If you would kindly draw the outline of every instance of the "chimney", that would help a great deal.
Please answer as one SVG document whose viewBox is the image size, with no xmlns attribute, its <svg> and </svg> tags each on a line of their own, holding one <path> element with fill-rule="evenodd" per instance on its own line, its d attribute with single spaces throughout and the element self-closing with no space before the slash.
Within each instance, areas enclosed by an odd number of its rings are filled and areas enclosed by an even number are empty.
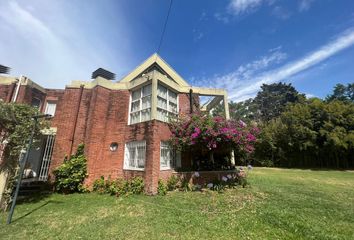
<svg viewBox="0 0 354 240">
<path fill-rule="evenodd" d="M 93 72 L 92 75 L 92 79 L 94 79 L 98 77 L 100 77 L 104 78 L 108 80 L 114 80 L 115 78 L 115 74 L 109 71 L 102 68 L 99 68 Z"/>
<path fill-rule="evenodd" d="M 10 68 L 0 64 L 0 73 L 7 74 L 9 74 L 10 70 Z"/>
</svg>

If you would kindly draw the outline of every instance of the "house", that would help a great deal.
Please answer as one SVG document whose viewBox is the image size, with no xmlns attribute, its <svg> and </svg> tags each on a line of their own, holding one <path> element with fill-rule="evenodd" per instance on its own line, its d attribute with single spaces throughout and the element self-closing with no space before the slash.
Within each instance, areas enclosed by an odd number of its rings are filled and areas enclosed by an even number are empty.
<svg viewBox="0 0 354 240">
<path fill-rule="evenodd" d="M 17 78 L 5 76 L 0 76 L 0 99 L 7 102 L 27 103 L 39 108 L 41 112 L 53 115 L 50 129 L 43 132 L 42 147 L 31 150 L 28 168 L 32 169 L 36 177 L 42 181 L 46 181 L 50 178 L 52 170 L 59 166 L 63 161 L 65 156 L 73 154 L 79 143 L 85 143 L 85 151 L 88 161 L 88 173 L 87 184 L 91 184 L 94 180 L 102 176 L 129 178 L 135 176 L 144 177 L 147 193 L 156 193 L 159 178 L 166 179 L 171 175 L 175 168 L 190 166 L 191 160 L 187 153 L 179 153 L 170 148 L 167 142 L 171 133 L 167 123 L 170 117 L 192 113 L 196 111 L 209 111 L 218 104 L 224 103 L 227 118 L 228 114 L 227 93 L 222 89 L 192 87 L 159 56 L 155 53 L 121 80 L 113 82 L 114 74 L 100 68 L 92 74 L 92 81 L 74 81 L 63 89 L 47 89 L 24 77 Z M 200 100 L 200 96 L 211 96 L 210 101 L 202 105 Z"/>
</svg>

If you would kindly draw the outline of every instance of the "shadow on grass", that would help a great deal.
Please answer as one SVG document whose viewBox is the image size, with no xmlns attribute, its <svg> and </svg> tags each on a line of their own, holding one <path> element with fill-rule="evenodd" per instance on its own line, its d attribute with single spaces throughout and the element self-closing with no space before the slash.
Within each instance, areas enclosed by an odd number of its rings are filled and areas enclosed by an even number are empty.
<svg viewBox="0 0 354 240">
<path fill-rule="evenodd" d="M 20 205 L 21 204 L 32 203 L 36 203 L 41 201 L 51 196 L 53 194 L 48 192 L 49 193 L 39 193 L 27 196 L 19 196 L 19 197 L 16 204 Z"/>
<path fill-rule="evenodd" d="M 59 204 L 63 203 L 60 201 L 56 201 L 50 200 L 48 201 L 47 201 L 41 205 L 31 210 L 27 213 L 13 220 L 12 223 L 16 222 L 26 217 L 40 209 L 50 204 Z"/>
</svg>

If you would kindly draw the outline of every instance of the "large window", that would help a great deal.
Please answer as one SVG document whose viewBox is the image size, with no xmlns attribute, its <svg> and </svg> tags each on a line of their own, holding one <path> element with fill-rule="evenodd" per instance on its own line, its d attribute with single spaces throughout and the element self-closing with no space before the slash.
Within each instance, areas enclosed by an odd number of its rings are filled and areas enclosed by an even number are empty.
<svg viewBox="0 0 354 240">
<path fill-rule="evenodd" d="M 49 114 L 49 115 L 53 116 L 55 115 L 56 107 L 56 102 L 49 101 L 46 103 L 45 114 Z"/>
<path fill-rule="evenodd" d="M 169 89 L 160 84 L 158 85 L 157 96 L 157 119 L 163 121 L 167 122 L 171 117 L 176 117 L 178 114 L 178 106 L 177 102 L 178 102 L 177 94 Z"/>
<path fill-rule="evenodd" d="M 150 84 L 132 92 L 131 96 L 130 117 L 130 124 L 147 121 L 151 120 L 151 84 Z"/>
<path fill-rule="evenodd" d="M 180 161 L 181 157 L 180 152 L 179 152 L 175 150 L 170 146 L 168 142 L 164 141 L 161 141 L 160 148 L 160 169 L 163 170 L 175 168 L 180 166 Z"/>
<path fill-rule="evenodd" d="M 146 142 L 144 141 L 136 141 L 132 142 L 126 143 L 125 148 L 124 169 L 137 170 L 144 170 L 145 165 L 146 153 Z"/>
</svg>

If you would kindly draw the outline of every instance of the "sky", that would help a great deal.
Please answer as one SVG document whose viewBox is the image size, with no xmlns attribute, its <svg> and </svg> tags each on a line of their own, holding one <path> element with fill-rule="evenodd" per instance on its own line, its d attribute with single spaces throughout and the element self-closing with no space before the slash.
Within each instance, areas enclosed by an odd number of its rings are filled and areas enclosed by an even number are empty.
<svg viewBox="0 0 354 240">
<path fill-rule="evenodd" d="M 173 0 L 170 14 L 159 55 L 165 60 L 188 82 L 194 86 L 224 88 L 228 91 L 229 100 L 239 102 L 255 96 L 262 85 L 281 81 L 292 84 L 297 90 L 307 95 L 323 98 L 332 91 L 335 84 L 354 83 L 354 0 L 348 0 Z M 102 67 L 115 73 L 117 81 L 130 72 L 147 58 L 157 51 L 169 6 L 171 0 L 64 0 L 58 1 L 36 0 L 0 0 L 0 64 L 11 67 L 11 75 L 17 76 L 24 75 L 46 88 L 63 88 L 73 80 L 90 80 L 92 72 L 97 68 Z"/>
</svg>

